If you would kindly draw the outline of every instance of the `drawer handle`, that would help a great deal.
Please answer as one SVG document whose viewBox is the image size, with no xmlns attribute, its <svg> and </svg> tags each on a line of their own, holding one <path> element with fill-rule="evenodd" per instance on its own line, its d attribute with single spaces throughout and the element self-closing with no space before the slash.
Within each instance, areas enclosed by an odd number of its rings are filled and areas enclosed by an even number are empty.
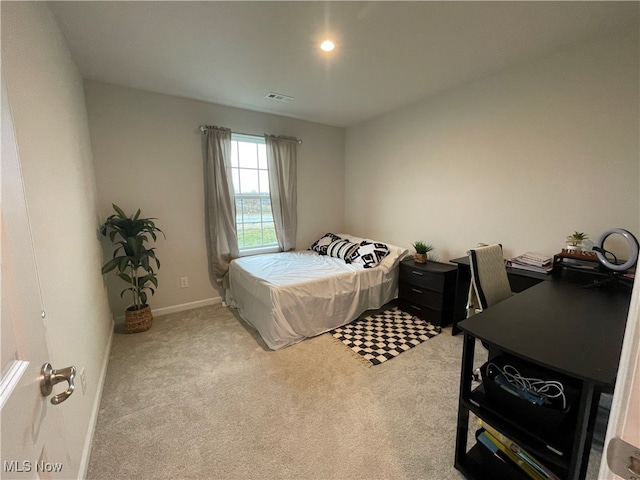
<svg viewBox="0 0 640 480">
<path fill-rule="evenodd" d="M 423 293 L 423 291 L 415 288 L 410 289 L 414 292 L 421 294 Z"/>
<path fill-rule="evenodd" d="M 412 270 L 411 273 L 415 275 L 423 276 L 424 274 L 423 272 L 415 271 Z"/>
<path fill-rule="evenodd" d="M 417 306 L 411 304 L 411 306 L 410 304 L 411 308 L 415 309 L 419 311 L 421 311 L 421 308 Z"/>
</svg>

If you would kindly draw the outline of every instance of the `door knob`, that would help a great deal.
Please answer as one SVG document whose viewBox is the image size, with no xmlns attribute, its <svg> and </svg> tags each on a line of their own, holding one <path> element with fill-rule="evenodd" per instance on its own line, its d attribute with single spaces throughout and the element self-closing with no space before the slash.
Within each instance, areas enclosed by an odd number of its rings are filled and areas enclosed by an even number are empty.
<svg viewBox="0 0 640 480">
<path fill-rule="evenodd" d="M 46 363 L 42 366 L 41 373 L 42 377 L 40 385 L 40 389 L 43 396 L 47 397 L 51 394 L 54 385 L 63 381 L 68 382 L 68 387 L 66 391 L 56 395 L 51 400 L 52 405 L 57 405 L 65 401 L 73 392 L 75 388 L 74 383 L 76 372 L 75 366 L 66 367 L 65 369 L 54 370 L 50 363 Z"/>
<path fill-rule="evenodd" d="M 611 439 L 607 448 L 607 463 L 609 468 L 613 473 L 626 480 L 640 480 L 640 449 L 617 437 Z"/>
</svg>

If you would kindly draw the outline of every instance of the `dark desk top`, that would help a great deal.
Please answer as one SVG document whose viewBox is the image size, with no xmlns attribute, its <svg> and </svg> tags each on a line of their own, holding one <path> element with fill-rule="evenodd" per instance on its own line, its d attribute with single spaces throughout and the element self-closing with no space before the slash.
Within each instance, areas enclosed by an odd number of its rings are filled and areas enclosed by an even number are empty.
<svg viewBox="0 0 640 480">
<path fill-rule="evenodd" d="M 550 273 L 548 274 L 534 272 L 522 269 L 514 268 L 507 266 L 506 269 L 508 274 L 512 274 L 542 280 L 549 280 L 553 277 Z M 466 257 L 462 257 L 450 260 L 450 262 L 456 264 L 460 265 L 464 265 L 470 268 L 469 256 L 464 256 Z"/>
<path fill-rule="evenodd" d="M 460 329 L 505 351 L 560 372 L 591 382 L 601 387 L 614 387 L 630 301 L 630 289 L 586 289 L 570 283 L 555 280 L 540 283 L 468 319 L 457 323 Z"/>
<path fill-rule="evenodd" d="M 457 266 L 445 263 L 438 262 L 430 260 L 423 264 L 416 263 L 412 257 L 407 257 L 401 261 L 401 265 L 406 267 L 435 272 L 440 273 L 445 273 L 456 270 Z"/>
</svg>

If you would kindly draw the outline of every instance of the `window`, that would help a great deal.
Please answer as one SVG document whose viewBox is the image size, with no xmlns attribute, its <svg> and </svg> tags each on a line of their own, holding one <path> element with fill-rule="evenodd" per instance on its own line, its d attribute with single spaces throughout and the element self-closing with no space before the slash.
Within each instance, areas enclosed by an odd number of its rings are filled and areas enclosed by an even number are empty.
<svg viewBox="0 0 640 480">
<path fill-rule="evenodd" d="M 265 142 L 263 137 L 236 134 L 232 134 L 231 153 L 232 176 L 235 195 L 237 239 L 240 251 L 259 249 L 266 247 L 278 247 L 273 218 L 269 188 L 269 177 L 267 163 Z"/>
</svg>

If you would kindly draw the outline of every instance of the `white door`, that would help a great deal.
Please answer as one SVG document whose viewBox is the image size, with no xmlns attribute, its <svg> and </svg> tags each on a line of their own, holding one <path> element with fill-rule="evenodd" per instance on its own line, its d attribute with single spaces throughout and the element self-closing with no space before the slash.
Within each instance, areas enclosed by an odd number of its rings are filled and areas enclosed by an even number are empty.
<svg viewBox="0 0 640 480">
<path fill-rule="evenodd" d="M 3 72 L 1 78 L 1 115 L 2 137 L 0 178 L 1 182 L 1 297 L 2 381 L 0 420 L 1 427 L 0 478 L 68 478 L 69 471 L 65 477 L 65 463 L 69 466 L 70 460 L 60 409 L 50 403 L 51 396 L 45 398 L 40 391 L 41 369 L 43 364 L 51 362 L 47 341 L 46 322 L 41 313 L 45 311 L 41 297 L 19 159 Z M 62 382 L 54 388 L 53 395 L 67 390 L 67 382 Z M 20 380 L 12 383 L 8 380 L 11 376 Z M 53 365 L 54 369 L 62 366 Z"/>
<path fill-rule="evenodd" d="M 630 472 L 640 472 L 640 280 L 636 280 L 634 284 L 620 362 L 605 441 L 604 451 L 600 467 L 599 479 L 640 478 L 640 475 Z M 616 439 L 620 439 L 634 448 L 616 448 Z M 618 476 L 612 471 L 623 472 L 625 476 Z M 630 460 L 629 455 L 633 455 L 636 460 Z M 615 451 L 619 455 L 611 455 Z"/>
</svg>

